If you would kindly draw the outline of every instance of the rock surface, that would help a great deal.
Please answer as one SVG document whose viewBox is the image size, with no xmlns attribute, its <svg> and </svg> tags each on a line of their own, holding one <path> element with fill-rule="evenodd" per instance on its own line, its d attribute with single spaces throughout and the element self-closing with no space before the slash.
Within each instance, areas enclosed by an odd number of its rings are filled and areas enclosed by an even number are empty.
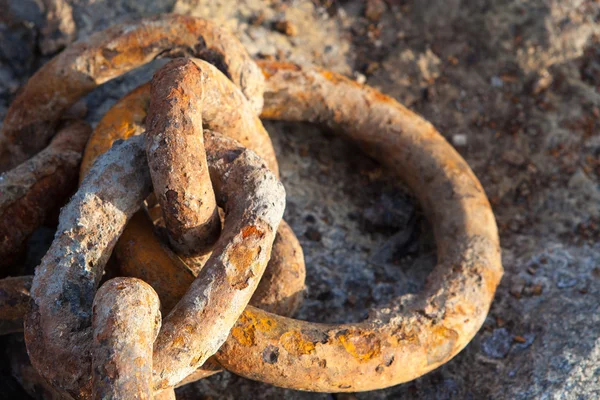
<svg viewBox="0 0 600 400">
<path fill-rule="evenodd" d="M 505 275 L 486 323 L 471 344 L 447 365 L 413 382 L 380 391 L 350 395 L 304 393 L 272 387 L 224 373 L 177 390 L 178 398 L 347 399 L 412 398 L 421 399 L 592 399 L 600 397 L 600 29 L 600 3 L 590 0 L 567 2 L 559 0 L 435 0 L 413 1 L 304 0 L 286 1 L 270 0 L 214 1 L 203 0 L 117 1 L 62 0 L 60 13 L 69 13 L 76 31 L 59 26 L 59 35 L 48 32 L 57 17 L 42 0 L 0 0 L 0 42 L 0 118 L 21 84 L 67 40 L 84 37 L 115 22 L 170 11 L 215 19 L 235 32 L 254 56 L 318 64 L 376 87 L 428 118 L 465 157 L 483 184 L 494 207 L 501 234 Z M 420 290 L 436 259 L 433 238 L 427 223 L 403 187 L 357 147 L 318 127 L 298 124 L 266 123 L 275 145 L 288 201 L 285 217 L 299 237 L 306 256 L 308 295 L 297 317 L 320 322 L 351 322 L 363 318 L 370 307 L 383 305 L 399 295 Z M 149 78 L 157 65 L 149 65 L 103 86 L 87 97 L 88 120 L 94 124 L 115 100 Z M 294 27 L 294 35 L 287 35 L 276 28 L 281 20 Z M 18 388 L 7 377 L 7 392 Z M 38 233 L 34 243 L 45 242 Z"/>
</svg>

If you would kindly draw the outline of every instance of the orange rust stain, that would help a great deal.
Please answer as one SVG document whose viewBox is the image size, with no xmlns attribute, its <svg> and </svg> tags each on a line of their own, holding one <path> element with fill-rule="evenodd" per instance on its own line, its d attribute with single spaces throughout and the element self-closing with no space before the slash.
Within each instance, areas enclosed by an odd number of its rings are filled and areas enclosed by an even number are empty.
<svg viewBox="0 0 600 400">
<path fill-rule="evenodd" d="M 122 66 L 136 65 L 141 63 L 145 59 L 145 55 L 142 47 L 136 45 L 134 46 L 123 46 L 122 49 L 124 49 L 110 59 L 110 62 L 113 66 L 113 68 L 118 69 Z"/>
<path fill-rule="evenodd" d="M 344 333 L 338 334 L 337 337 L 347 352 L 360 361 L 367 361 L 381 354 L 381 343 L 376 333 L 368 333 L 357 331 L 348 331 Z"/>
<path fill-rule="evenodd" d="M 227 279 L 230 285 L 239 289 L 245 289 L 248 285 L 248 281 L 254 274 L 252 266 L 257 263 L 262 249 L 260 245 L 256 245 L 254 242 L 264 236 L 264 231 L 254 226 L 248 226 L 242 229 L 241 235 L 242 243 L 233 244 L 227 251 L 227 258 L 228 264 L 234 270 L 227 269 Z"/>
<path fill-rule="evenodd" d="M 176 87 L 170 87 L 165 97 L 165 104 L 168 101 L 176 102 L 184 106 L 192 104 L 191 97 L 185 87 L 185 83 L 180 82 Z M 189 68 L 187 71 L 189 72 Z"/>
<path fill-rule="evenodd" d="M 275 325 L 274 321 L 268 318 L 259 318 L 254 321 L 254 324 L 257 330 L 261 332 L 268 332 L 272 330 L 275 326 Z"/>
<path fill-rule="evenodd" d="M 255 236 L 261 238 L 265 235 L 264 231 L 259 228 L 255 226 L 246 226 L 242 231 L 242 236 L 244 239 L 249 237 L 251 236 Z"/>
<path fill-rule="evenodd" d="M 139 368 L 142 367 L 145 363 L 144 358 L 140 357 L 138 357 L 134 360 L 134 364 Z"/>
<path fill-rule="evenodd" d="M 275 321 L 270 319 L 271 318 L 260 318 L 256 320 L 255 325 L 259 331 L 264 332 L 268 332 L 272 330 L 275 326 Z"/>
<path fill-rule="evenodd" d="M 231 330 L 231 334 L 241 345 L 248 346 L 252 346 L 256 344 L 256 331 L 267 331 L 272 329 L 273 325 L 268 319 L 258 317 L 257 315 L 249 310 L 245 310 L 238 320 L 235 327 Z"/>
<path fill-rule="evenodd" d="M 326 70 L 319 70 L 320 75 L 322 76 L 329 81 L 335 84 L 348 84 L 351 86 L 355 87 L 362 88 L 362 85 L 357 82 L 346 77 L 342 75 Z"/>
<path fill-rule="evenodd" d="M 462 303 L 460 303 L 456 305 L 453 309 L 445 311 L 448 315 L 449 311 L 453 313 L 451 314 L 455 314 L 461 316 L 470 316 L 474 314 L 476 309 L 476 308 L 472 303 L 465 301 Z"/>
<path fill-rule="evenodd" d="M 115 251 L 121 275 L 139 278 L 149 283 L 156 291 L 160 298 L 162 311 L 169 311 L 178 302 L 194 279 L 193 274 L 183 265 L 172 260 L 162 247 L 159 238 L 154 234 L 152 222 L 143 212 L 139 212 L 134 215 L 124 231 L 116 246 Z"/>
<path fill-rule="evenodd" d="M 260 252 L 260 246 L 254 247 L 248 247 L 241 245 L 237 245 L 233 250 L 229 252 L 228 258 L 229 264 L 235 268 L 235 272 L 232 276 L 228 275 L 228 279 L 230 278 L 235 280 L 239 279 L 239 274 L 249 272 L 251 266 L 256 260 Z"/>
<path fill-rule="evenodd" d="M 185 325 L 182 330 L 187 334 L 194 334 L 196 331 L 197 326 L 195 325 Z"/>
<path fill-rule="evenodd" d="M 188 32 L 192 33 L 196 31 L 197 28 L 196 25 L 197 20 L 189 18 L 185 18 L 181 19 L 186 28 Z"/>
<path fill-rule="evenodd" d="M 334 111 L 333 109 L 333 120 L 337 123 L 343 123 L 344 119 L 344 114 L 339 109 L 335 109 Z"/>
<path fill-rule="evenodd" d="M 266 79 L 268 79 L 273 76 L 276 72 L 281 71 L 300 71 L 301 68 L 297 65 L 292 63 L 276 61 L 257 61 L 257 63 L 261 69 Z"/>
<path fill-rule="evenodd" d="M 178 348 L 182 347 L 184 343 L 184 338 L 181 336 L 177 336 L 173 341 L 173 347 Z"/>
<path fill-rule="evenodd" d="M 279 340 L 283 348 L 291 354 L 296 355 L 305 355 L 314 353 L 315 349 L 315 344 L 312 342 L 304 339 L 303 335 L 299 332 L 295 331 L 290 331 L 292 332 L 287 332 L 282 335 Z"/>
<path fill-rule="evenodd" d="M 502 277 L 503 272 L 502 271 L 502 267 L 493 269 L 488 266 L 483 266 L 482 276 L 485 283 L 486 293 L 484 294 L 485 298 L 488 302 L 492 299 L 494 295 L 498 285 Z"/>
<path fill-rule="evenodd" d="M 148 333 L 140 329 L 140 330 L 137 331 L 137 338 L 136 345 L 143 345 L 141 346 L 147 345 L 149 338 L 152 342 L 154 338 L 150 338 L 148 337 Z"/>
<path fill-rule="evenodd" d="M 80 181 L 82 180 L 91 167 L 96 158 L 109 150 L 114 142 L 119 139 L 126 139 L 139 133 L 143 128 L 143 124 L 150 101 L 150 88 L 149 84 L 144 84 L 133 91 L 123 98 L 108 111 L 102 119 L 92 134 L 87 145 L 81 165 Z"/>
<path fill-rule="evenodd" d="M 158 388 L 163 389 L 168 387 L 169 385 L 169 381 L 168 379 L 164 379 L 162 380 L 156 384 L 155 383 L 155 388 L 158 389 Z"/>
<path fill-rule="evenodd" d="M 261 120 L 262 119 L 277 119 L 281 117 L 282 113 L 284 110 L 281 108 L 273 107 L 269 108 L 268 109 L 266 104 L 260 115 Z"/>
<path fill-rule="evenodd" d="M 396 101 L 392 98 L 382 93 L 377 90 L 373 89 L 368 92 L 374 97 L 377 102 L 384 103 L 395 103 Z"/>
</svg>

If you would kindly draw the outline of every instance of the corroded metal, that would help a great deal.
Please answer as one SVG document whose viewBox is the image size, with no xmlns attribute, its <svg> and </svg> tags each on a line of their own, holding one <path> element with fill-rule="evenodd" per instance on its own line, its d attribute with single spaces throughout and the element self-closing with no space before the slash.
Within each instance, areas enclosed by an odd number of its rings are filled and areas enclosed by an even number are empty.
<svg viewBox="0 0 600 400">
<path fill-rule="evenodd" d="M 16 258 L 31 233 L 42 224 L 49 214 L 58 210 L 68 196 L 73 193 L 77 183 L 77 172 L 85 144 L 91 132 L 91 128 L 86 123 L 79 121 L 68 121 L 59 131 L 57 135 L 47 147 L 35 156 L 13 169 L 0 176 L 0 269 L 16 263 Z"/>
<path fill-rule="evenodd" d="M 127 221 L 150 193 L 151 184 L 142 144 L 144 137 L 135 137 L 115 146 L 98 160 L 71 201 L 62 211 L 57 236 L 37 271 L 32 287 L 32 307 L 25 320 L 25 335 L 33 366 L 54 386 L 77 398 L 85 398 L 90 391 L 89 370 L 89 336 L 91 303 L 106 260 Z M 284 188 L 256 154 L 239 146 L 233 140 L 208 134 L 206 139 L 210 170 L 218 203 L 226 209 L 226 224 L 209 260 L 187 292 L 166 318 L 155 343 L 154 356 L 155 389 L 167 388 L 176 384 L 192 372 L 219 348 L 256 288 L 268 261 L 276 230 L 283 212 L 285 195 Z M 52 367 L 57 361 L 64 365 L 59 371 Z M 241 186 L 248 190 L 240 192 Z"/>
<path fill-rule="evenodd" d="M 272 172 L 278 175 L 278 167 L 272 143 L 268 134 L 260 120 L 239 89 L 223 74 L 216 68 L 209 63 L 196 59 L 192 59 L 201 70 L 202 98 L 203 102 L 202 115 L 203 126 L 207 129 L 215 131 L 232 138 L 237 141 L 243 146 L 252 150 L 265 160 Z M 142 133 L 146 130 L 145 123 L 150 102 L 150 84 L 146 83 L 134 90 L 118 101 L 101 120 L 92 134 L 86 148 L 82 162 L 80 177 L 84 177 L 96 158 L 110 148 L 115 140 L 127 138 Z"/>
<path fill-rule="evenodd" d="M 55 239 L 36 270 L 31 291 L 31 307 L 25 318 L 25 338 L 32 365 L 51 385 L 75 398 L 85 398 L 91 395 L 91 334 L 92 303 L 106 263 L 114 245 L 129 218 L 140 206 L 151 190 L 151 181 L 141 140 L 125 142 L 114 147 L 99 160 L 70 202 L 62 209 Z"/>
<path fill-rule="evenodd" d="M 402 296 L 388 307 L 373 311 L 368 319 L 362 323 L 334 325 L 310 323 L 281 317 L 258 310 L 245 313 L 232 330 L 231 337 L 216 355 L 224 367 L 235 373 L 279 386 L 314 391 L 361 391 L 382 388 L 409 381 L 434 369 L 451 359 L 471 340 L 483 323 L 503 272 L 496 223 L 484 190 L 464 160 L 428 122 L 390 98 L 371 88 L 359 85 L 345 77 L 315 68 L 302 68 L 296 65 L 265 62 L 260 64 L 267 79 L 263 117 L 291 121 L 305 121 L 327 124 L 344 136 L 359 143 L 365 150 L 389 168 L 413 190 L 433 226 L 438 247 L 438 263 L 421 294 Z M 270 352 L 278 355 L 267 359 L 275 362 L 266 362 L 264 355 Z"/>
<path fill-rule="evenodd" d="M 158 296 L 151 286 L 141 280 L 133 278 L 114 278 L 103 284 L 98 290 L 94 299 L 92 326 L 93 336 L 92 361 L 93 399 L 137 399 L 142 400 L 153 399 L 152 380 L 152 364 L 153 344 L 161 325 Z"/>
<path fill-rule="evenodd" d="M 165 316 L 183 295 L 198 273 L 206 264 L 196 265 L 192 269 L 188 258 L 178 256 L 161 242 L 149 217 L 143 212 L 138 212 L 131 219 L 115 247 L 114 253 L 119 267 L 119 273 L 124 276 L 136 277 L 149 283 L 157 292 L 161 300 L 161 308 Z M 267 311 L 290 317 L 297 309 L 303 299 L 306 273 L 302 249 L 290 226 L 282 221 L 279 226 L 272 250 L 272 254 L 264 274 L 249 304 Z"/>
<path fill-rule="evenodd" d="M 175 385 L 205 362 L 208 357 L 214 354 L 226 339 L 229 331 L 249 301 L 259 282 L 270 257 L 272 244 L 285 207 L 285 192 L 282 185 L 255 153 L 242 147 L 236 147 L 235 142 L 229 138 L 207 135 L 206 140 L 212 179 L 218 203 L 224 208 L 226 213 L 223 231 L 206 266 L 202 269 L 186 294 L 164 320 L 163 327 L 155 343 L 155 389 L 162 389 Z"/>
<path fill-rule="evenodd" d="M 163 246 L 151 230 L 152 226 L 144 215 L 133 216 L 114 250 L 124 275 L 138 277 L 152 284 L 159 294 L 164 309 L 169 310 L 187 289 L 192 275 L 197 273 L 194 267 L 198 260 L 173 253 Z M 278 314 L 291 316 L 300 303 L 304 289 L 305 269 L 302 250 L 291 228 L 283 221 L 280 225 L 273 249 L 273 255 L 252 304 Z M 208 127 L 218 126 L 225 130 L 226 134 L 264 157 L 274 153 L 271 143 L 263 140 L 264 129 L 244 129 L 239 123 L 249 118 L 244 99 L 237 95 L 235 89 L 222 75 L 208 64 L 196 60 L 196 64 L 201 69 L 203 86 L 202 93 L 207 105 L 202 109 L 204 115 L 216 115 L 204 121 Z M 143 132 L 150 101 L 150 85 L 143 85 L 129 93 L 112 106 L 103 117 L 94 131 L 88 143 L 81 166 L 81 177 L 84 177 L 96 158 L 108 150 L 116 140 L 125 139 Z M 277 167 L 273 156 L 268 166 Z M 259 120 L 256 126 L 263 127 Z"/>
<path fill-rule="evenodd" d="M 13 377 L 21 384 L 23 388 L 32 398 L 48 400 L 65 400 L 65 396 L 54 388 L 43 379 L 32 365 L 29 359 L 23 337 L 17 337 L 15 334 L 9 341 L 10 345 L 7 349 L 8 357 L 11 367 Z M 168 389 L 154 394 L 154 400 L 175 400 L 174 389 Z M 124 398 L 128 400 L 132 398 L 131 396 Z"/>
<path fill-rule="evenodd" d="M 242 46 L 205 21 L 171 15 L 129 27 L 120 26 L 72 47 L 37 73 L 22 92 L 33 101 L 27 110 L 22 96 L 12 105 L 0 139 L 0 152 L 6 165 L 12 165 L 45 146 L 65 108 L 97 85 L 160 54 L 204 56 L 217 64 L 224 74 L 205 62 L 180 60 L 163 70 L 172 88 L 182 83 L 199 89 L 192 104 L 202 104 L 202 121 L 194 121 L 189 144 L 183 144 L 185 160 L 162 156 L 165 134 L 176 139 L 178 134 L 160 121 L 180 122 L 172 112 L 186 118 L 192 111 L 181 102 L 163 106 L 159 97 L 150 116 L 148 144 L 151 172 L 148 167 L 143 136 L 133 137 L 104 153 L 116 139 L 137 135 L 151 101 L 148 85 L 135 90 L 112 109 L 100 124 L 87 149 L 82 172 L 98 157 L 74 198 L 63 210 L 56 238 L 37 271 L 31 288 L 31 309 L 25 317 L 25 337 L 33 366 L 53 387 L 79 399 L 92 396 L 91 367 L 94 358 L 95 393 L 113 393 L 126 385 L 129 393 L 148 398 L 154 393 L 171 396 L 174 385 L 213 374 L 221 366 L 237 374 L 283 387 L 324 392 L 362 391 L 383 388 L 414 379 L 452 359 L 472 338 L 482 325 L 503 272 L 496 223 L 484 190 L 464 160 L 427 121 L 380 92 L 328 71 L 275 62 L 261 62 L 262 76 L 244 51 L 231 54 Z M 284 191 L 277 179 L 277 164 L 270 140 L 256 115 L 261 107 L 264 87 L 263 118 L 325 124 L 358 144 L 405 182 L 414 191 L 434 229 L 438 250 L 438 263 L 420 294 L 402 296 L 388 306 L 373 310 L 367 320 L 352 324 L 321 324 L 295 320 L 247 305 L 257 286 L 256 298 L 281 306 L 283 298 L 271 297 L 288 260 L 295 258 L 282 251 L 271 280 L 265 280 L 266 293 L 260 293 L 259 282 L 268 262 L 284 205 Z M 164 311 L 171 310 L 154 342 L 159 307 L 155 294 L 144 318 L 120 314 L 118 292 L 99 292 L 94 313 L 91 308 L 107 259 L 130 218 L 152 191 L 151 173 L 161 173 L 160 179 L 182 178 L 176 174 L 197 173 L 197 169 L 176 168 L 170 178 L 168 169 L 202 152 L 205 146 L 216 202 L 226 210 L 225 224 L 213 251 L 206 258 L 183 258 L 160 245 L 151 220 L 140 212 L 123 236 L 140 237 L 139 243 L 118 244 L 116 255 L 123 269 L 159 287 Z M 4 290 L 17 307 L 0 307 L 0 330 L 15 331 L 27 300 L 27 277 L 16 281 L 0 281 L 0 291 L 10 283 L 24 291 Z M 169 218 L 183 210 L 173 208 L 164 195 L 169 185 L 154 179 L 168 231 L 175 232 Z M 95 370 L 114 361 L 118 371 L 133 371 L 132 387 L 107 371 Z M 256 150 L 257 154 L 224 137 L 205 131 L 205 145 L 200 142 L 201 123 Z M 126 325 L 143 326 L 144 339 L 137 343 L 124 337 L 131 332 Z M 123 333 L 105 322 L 113 316 L 123 316 Z M 140 365 L 127 366 L 125 361 L 130 353 L 140 354 Z M 193 48 L 191 32 L 203 34 L 204 42 Z M 181 76 L 167 74 L 172 66 L 188 68 Z M 289 245 L 293 233 L 279 231 L 283 245 Z M 156 254 L 163 268 L 145 268 Z M 195 243 L 176 241 L 188 255 Z M 143 285 L 132 291 L 135 296 L 151 290 Z M 185 167 L 201 167 L 203 159 Z M 209 215 L 218 222 L 214 206 Z M 198 185 L 206 185 L 206 175 Z M 177 25 L 169 28 L 164 20 Z"/>
<path fill-rule="evenodd" d="M 187 289 L 199 269 L 193 266 L 195 259 L 173 253 L 160 242 L 152 230 L 152 225 L 144 213 L 137 213 L 127 226 L 115 249 L 115 254 L 120 266 L 121 274 L 140 278 L 150 283 L 158 291 L 165 313 L 169 311 Z M 279 227 L 274 245 L 271 261 L 250 303 L 263 309 L 283 315 L 291 316 L 298 307 L 303 297 L 305 274 L 304 260 L 302 250 L 291 228 L 284 221 Z M 253 125 L 259 129 L 239 127 L 241 123 L 253 118 L 242 97 L 236 94 L 235 88 L 215 69 L 199 60 L 195 61 L 201 72 L 202 86 L 197 88 L 207 107 L 202 108 L 203 114 L 210 117 L 203 122 L 209 127 L 217 126 L 225 129 L 226 133 L 264 155 L 274 154 L 270 142 L 264 141 L 264 129 L 258 120 Z M 135 90 L 123 98 L 110 109 L 99 123 L 88 144 L 81 167 L 83 177 L 96 157 L 106 151 L 116 139 L 124 139 L 143 132 L 142 124 L 146 121 L 146 113 L 150 103 L 150 88 L 146 85 Z M 210 367 L 211 374 L 219 370 L 213 361 Z M 271 157 L 270 168 L 276 168 L 275 158 Z"/>
<path fill-rule="evenodd" d="M 330 72 L 311 68 L 303 69 L 296 65 L 263 62 L 262 67 L 267 80 L 263 118 L 324 123 L 363 146 L 369 153 L 388 166 L 414 190 L 433 223 L 438 243 L 439 265 L 431 276 L 426 290 L 417 296 L 402 298 L 395 304 L 362 323 L 337 326 L 315 324 L 283 318 L 257 309 L 248 308 L 231 332 L 230 338 L 216 355 L 220 363 L 236 373 L 280 386 L 317 391 L 355 391 L 376 389 L 411 380 L 435 368 L 450 359 L 466 345 L 478 330 L 485 317 L 502 273 L 496 226 L 491 209 L 481 186 L 465 162 L 429 123 L 381 93 Z M 194 379 L 202 377 L 204 373 L 200 370 L 195 373 Z M 136 91 L 143 99 L 143 88 Z M 206 373 L 213 374 L 212 365 Z"/>
<path fill-rule="evenodd" d="M 212 99 L 204 99 L 204 90 L 201 70 L 191 60 L 180 58 L 169 62 L 155 73 L 151 83 L 151 100 L 148 112 L 146 138 L 146 149 L 154 190 L 161 208 L 171 244 L 179 254 L 190 255 L 206 253 L 218 239 L 221 228 L 221 224 L 207 164 L 202 131 L 202 117 L 205 102 L 209 103 Z"/>
<path fill-rule="evenodd" d="M 131 219 L 115 248 L 114 252 L 119 260 L 119 274 L 130 277 L 136 277 L 149 283 L 160 296 L 162 314 L 166 316 L 184 294 L 199 272 L 192 270 L 178 257 L 166 248 L 156 251 L 163 246 L 153 231 L 150 219 L 142 212 L 137 212 Z M 262 279 L 250 301 L 251 305 L 273 313 L 285 316 L 292 316 L 302 301 L 304 293 L 305 271 L 304 259 L 299 242 L 288 225 L 283 220 L 280 224 L 273 246 L 272 254 Z M 30 305 L 31 297 L 30 290 L 33 276 L 21 276 L 0 279 L 0 335 L 19 332 L 23 332 L 23 319 Z M 162 269 L 157 269 L 154 265 L 160 265 Z M 138 252 L 142 257 L 137 256 Z"/>
<path fill-rule="evenodd" d="M 0 136 L 0 171 L 7 171 L 44 148 L 55 132 L 55 128 L 61 116 L 74 103 L 99 85 L 139 66 L 161 57 L 179 57 L 186 55 L 200 58 L 212 62 L 241 89 L 256 114 L 262 109 L 263 78 L 258 68 L 236 37 L 213 22 L 183 15 L 163 15 L 131 23 L 119 24 L 97 33 L 82 41 L 72 44 L 35 73 L 12 103 L 5 118 Z"/>
</svg>

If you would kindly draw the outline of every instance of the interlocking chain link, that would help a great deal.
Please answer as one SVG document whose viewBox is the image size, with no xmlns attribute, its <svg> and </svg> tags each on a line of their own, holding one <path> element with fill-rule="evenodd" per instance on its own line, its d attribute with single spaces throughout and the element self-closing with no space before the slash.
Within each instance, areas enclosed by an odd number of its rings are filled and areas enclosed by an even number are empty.
<svg viewBox="0 0 600 400">
<path fill-rule="evenodd" d="M 114 27 L 73 45 L 37 72 L 11 106 L 0 136 L 0 150 L 5 168 L 13 167 L 42 149 L 54 134 L 64 112 L 82 96 L 100 84 L 159 56 L 176 57 L 157 72 L 151 83 L 139 87 L 117 102 L 105 115 L 89 139 L 81 166 L 82 185 L 62 212 L 56 238 L 33 277 L 8 278 L 0 282 L 0 334 L 19 331 L 24 318 L 26 343 L 34 369 L 56 390 L 71 397 L 147 398 L 173 395 L 172 387 L 211 375 L 222 367 L 240 375 L 287 388 L 329 392 L 374 390 L 409 381 L 449 361 L 473 338 L 485 319 L 502 273 L 499 242 L 495 220 L 483 188 L 464 160 L 427 121 L 376 90 L 322 69 L 270 61 L 255 63 L 235 38 L 206 20 L 169 15 Z M 357 143 L 410 187 L 433 225 L 438 249 L 438 263 L 421 294 L 403 296 L 360 323 L 335 325 L 313 323 L 288 318 L 299 305 L 304 285 L 304 259 L 295 235 L 282 219 L 284 200 L 274 149 L 259 118 L 324 124 Z M 48 193 L 45 175 L 31 175 L 32 170 L 49 170 L 50 161 L 42 155 L 54 151 L 68 126 L 79 125 L 68 159 L 76 163 L 87 134 L 84 124 L 70 122 L 48 148 L 5 175 L 3 182 L 25 182 L 19 195 L 0 203 L 0 207 L 30 207 L 24 199 L 37 199 Z M 13 254 L 51 207 L 43 209 L 0 250 Z M 98 287 L 112 248 L 120 275 Z M 53 182 L 68 181 L 57 166 Z M 216 204 L 224 210 L 224 221 L 220 219 Z"/>
</svg>

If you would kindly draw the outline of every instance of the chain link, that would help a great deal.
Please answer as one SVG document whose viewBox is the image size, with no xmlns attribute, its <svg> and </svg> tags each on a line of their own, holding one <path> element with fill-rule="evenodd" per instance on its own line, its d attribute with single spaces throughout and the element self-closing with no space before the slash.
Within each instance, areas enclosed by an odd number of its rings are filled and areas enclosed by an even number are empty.
<svg viewBox="0 0 600 400">
<path fill-rule="evenodd" d="M 90 137 L 81 162 L 81 186 L 62 211 L 56 237 L 34 276 L 0 279 L 0 334 L 23 331 L 33 370 L 49 383 L 48 391 L 74 398 L 174 398 L 173 387 L 211 375 L 223 368 L 246 377 L 279 386 L 310 391 L 335 392 L 372 390 L 410 381 L 446 363 L 468 344 L 484 321 L 503 272 L 496 223 L 486 195 L 467 163 L 426 120 L 374 89 L 322 69 L 272 61 L 254 62 L 236 38 L 208 21 L 169 14 L 133 24 L 115 26 L 71 46 L 36 73 L 10 107 L 0 137 L 3 170 L 20 165 L 2 176 L 0 191 L 19 186 L 0 201 L 2 216 L 19 209 L 20 223 L 9 236 L 8 224 L 2 225 L 1 255 L 16 257 L 25 239 L 64 197 L 90 128 L 81 122 L 69 122 L 44 151 L 67 109 L 98 85 L 157 57 L 176 58 L 158 71 L 151 82 L 132 91 L 110 108 Z M 367 320 L 353 324 L 319 324 L 287 318 L 299 307 L 304 289 L 305 263 L 297 238 L 282 218 L 285 199 L 273 146 L 259 118 L 325 124 L 359 145 L 411 188 L 434 227 L 439 261 L 422 292 L 397 298 L 391 305 L 373 310 Z M 105 267 L 112 253 L 117 267 L 111 274 L 122 276 L 102 282 Z"/>
</svg>

